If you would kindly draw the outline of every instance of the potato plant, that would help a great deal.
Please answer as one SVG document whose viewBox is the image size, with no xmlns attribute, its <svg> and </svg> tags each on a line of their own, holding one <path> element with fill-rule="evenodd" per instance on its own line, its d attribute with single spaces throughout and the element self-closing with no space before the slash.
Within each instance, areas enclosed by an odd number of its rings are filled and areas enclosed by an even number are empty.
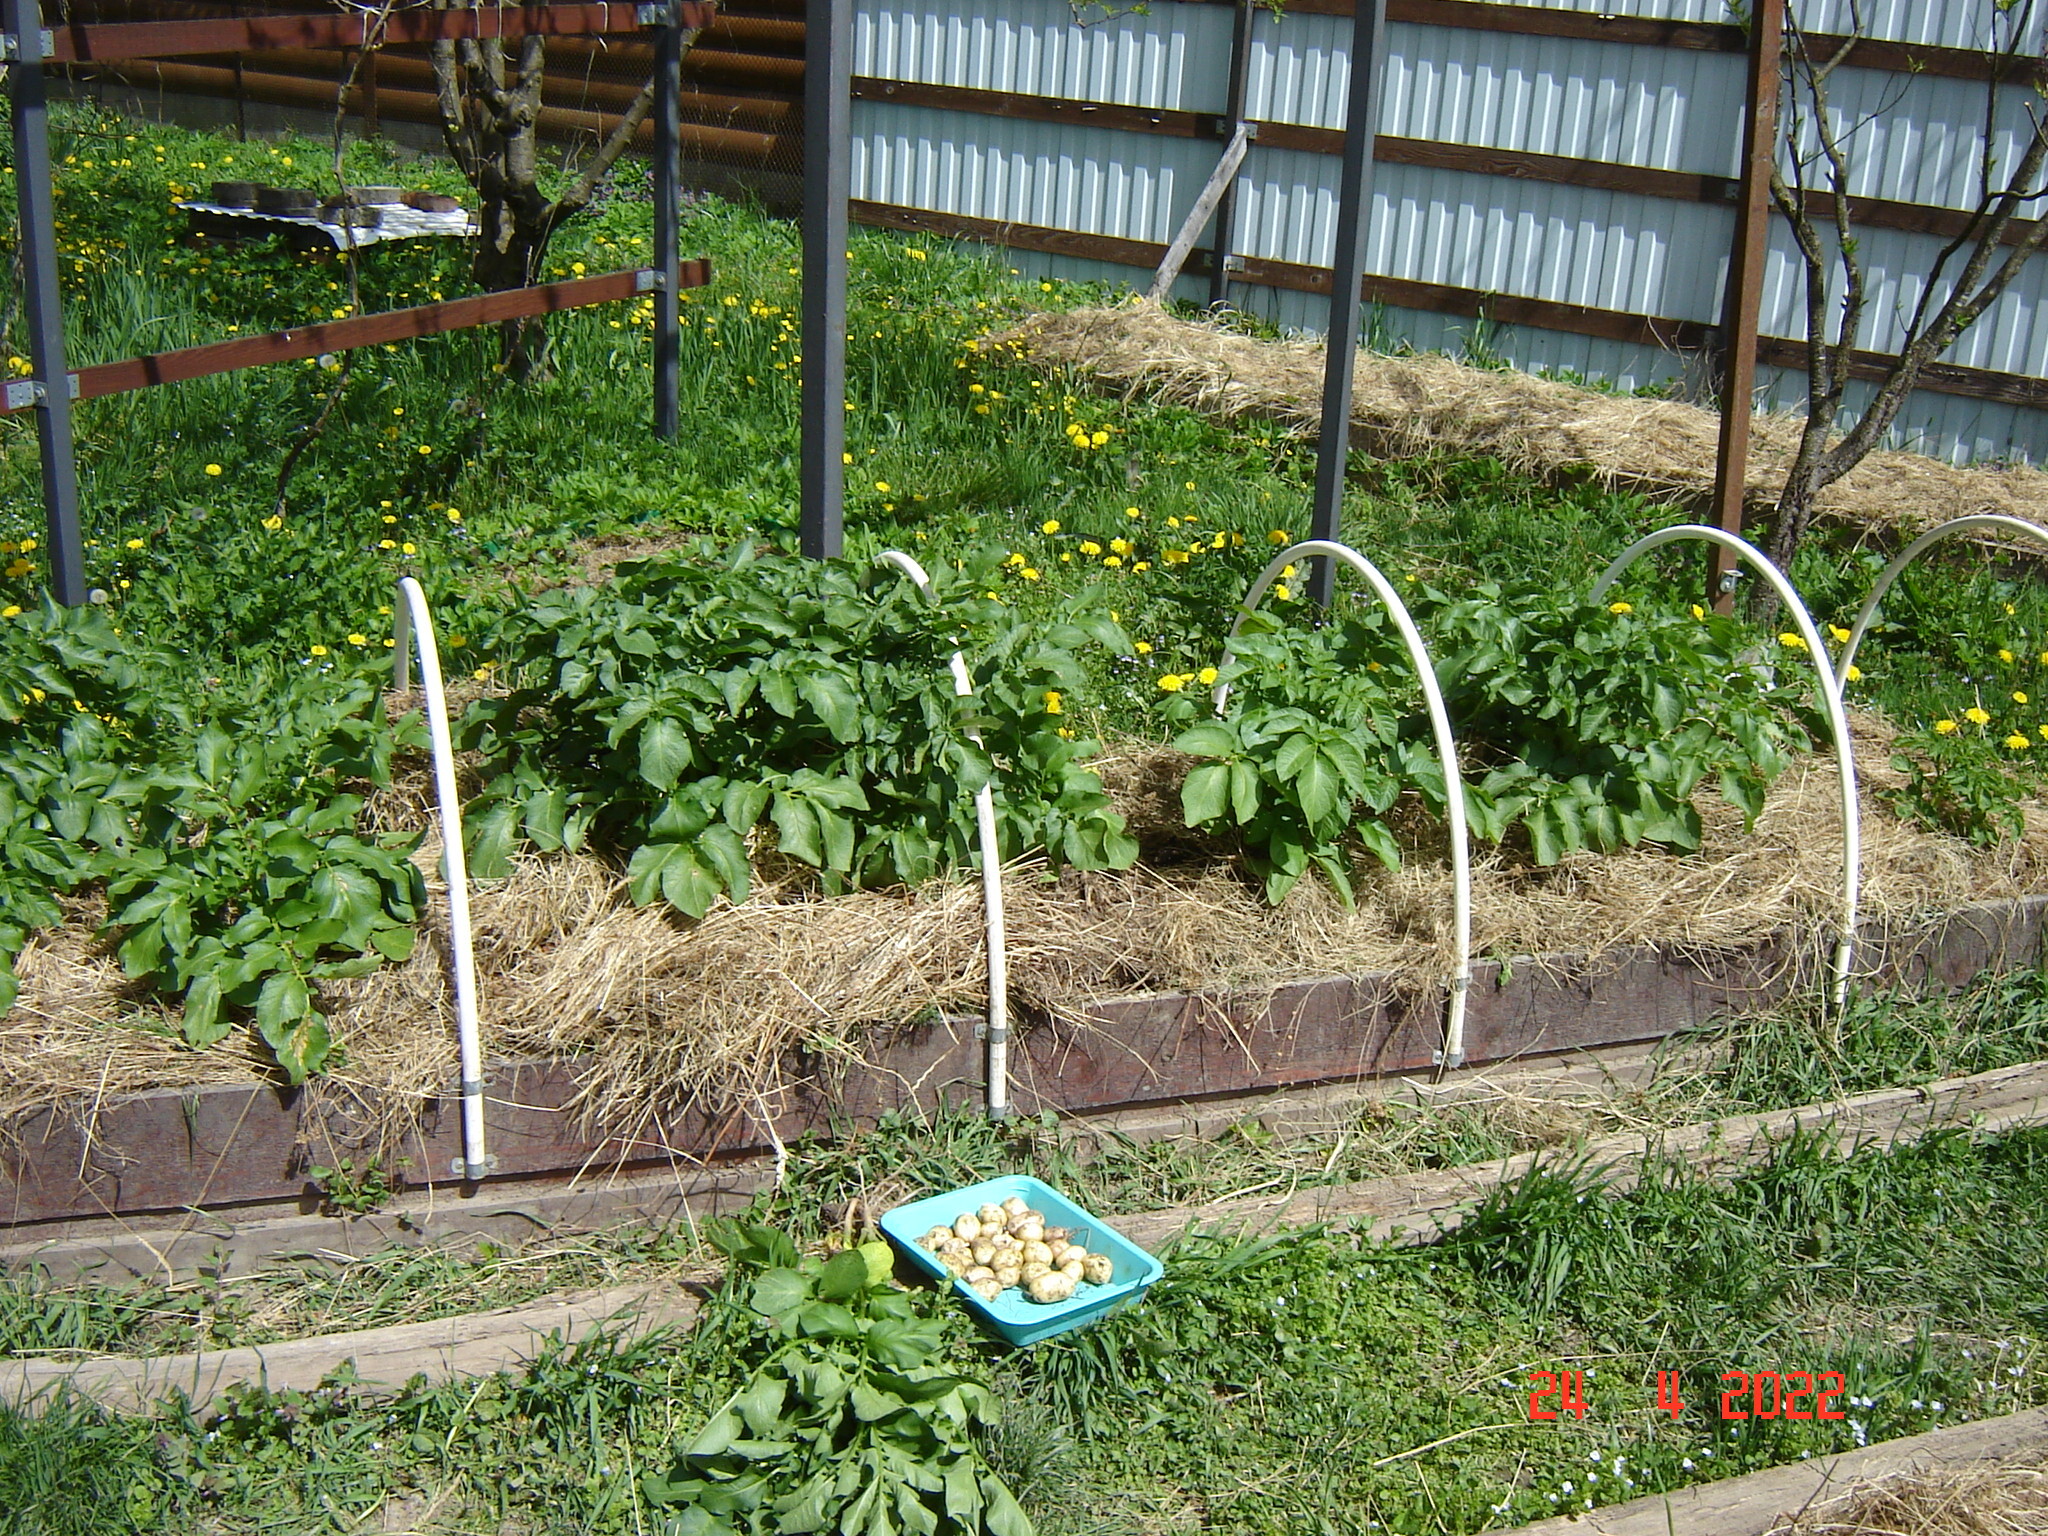
<svg viewBox="0 0 2048 1536">
<path fill-rule="evenodd" d="M 1069 730 L 1063 701 L 1086 684 L 1077 653 L 1088 643 L 1123 644 L 1115 625 L 1081 607 L 1068 619 L 1034 625 L 980 594 L 993 577 L 984 565 L 938 573 L 936 605 L 895 573 L 839 563 L 768 559 L 744 548 L 721 560 L 664 558 L 627 564 L 609 586 L 552 592 L 510 621 L 499 647 L 519 685 L 470 709 L 463 740 L 483 754 L 486 783 L 471 821 L 472 867 L 482 876 L 503 870 L 516 847 L 602 849 L 625 859 L 633 897 L 701 917 L 718 896 L 746 897 L 753 854 L 766 845 L 818 872 L 826 889 L 922 880 L 975 859 L 974 791 L 999 772 L 998 823 L 1004 859 L 1041 849 L 1056 866 L 1127 867 L 1138 851 L 1086 760 L 1098 744 Z M 974 669 L 975 696 L 957 698 L 947 661 L 963 645 Z"/>
<path fill-rule="evenodd" d="M 1731 620 L 1638 613 L 1630 603 L 1561 602 L 1544 588 L 1481 583 L 1460 596 L 1418 585 L 1409 601 L 1429 643 L 1460 753 L 1473 835 L 1498 843 L 1518 827 L 1536 863 L 1551 865 L 1570 853 L 1651 843 L 1683 851 L 1698 848 L 1702 830 L 1692 794 L 1708 780 L 1753 823 L 1768 787 L 1807 735 L 1803 695 L 1745 655 L 1746 636 Z M 1412 666 L 1396 632 L 1381 612 L 1349 609 L 1317 629 L 1293 628 L 1263 612 L 1248 626 L 1222 676 L 1235 689 L 1222 719 L 1199 719 L 1208 700 L 1177 692 L 1163 707 L 1168 719 L 1184 727 L 1175 745 L 1205 760 L 1183 782 L 1183 809 L 1190 826 L 1235 826 L 1271 901 L 1315 867 L 1348 899 L 1350 851 L 1358 847 L 1394 867 L 1400 850 L 1381 818 L 1408 789 L 1440 816 L 1447 796 Z"/>
</svg>

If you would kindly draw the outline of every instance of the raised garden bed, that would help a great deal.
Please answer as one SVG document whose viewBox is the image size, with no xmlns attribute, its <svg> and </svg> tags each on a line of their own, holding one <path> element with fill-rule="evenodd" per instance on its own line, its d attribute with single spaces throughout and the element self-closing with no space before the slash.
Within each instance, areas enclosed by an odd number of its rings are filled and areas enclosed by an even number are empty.
<svg viewBox="0 0 2048 1536">
<path fill-rule="evenodd" d="M 1433 1069 L 1440 1033 L 1440 1000 L 1374 975 L 1302 981 L 1255 991 L 1147 995 L 1101 1004 L 1078 1017 L 1046 1019 L 1022 1033 L 1011 1051 L 1018 1111 L 1067 1113 Z M 33 1112 L 8 1126 L 0 1198 L 20 1240 L 40 1222 L 259 1205 L 316 1207 L 321 1197 L 307 1173 L 311 1149 L 355 1145 L 384 1107 L 302 1090 L 243 1084 L 170 1090 Z M 973 1018 L 943 1017 L 878 1039 L 859 1068 L 792 1061 L 794 1088 L 770 1124 L 749 1107 L 691 1107 L 627 1134 L 568 1112 L 580 1088 L 576 1059 L 500 1063 L 490 1072 L 487 1129 L 499 1180 L 551 1178 L 663 1168 L 695 1170 L 838 1124 L 977 1099 L 983 1066 Z M 1473 1065 L 1671 1036 L 1724 1013 L 1762 1008 L 1808 984 L 1825 946 L 1780 937 L 1715 953 L 1642 946 L 1598 958 L 1558 955 L 1478 965 L 1467 1020 Z M 2048 896 L 1979 905 L 1865 937 L 1867 983 L 1940 992 L 1986 972 L 2038 963 Z M 410 1181 L 462 1188 L 450 1170 L 460 1151 L 458 1100 L 452 1092 L 409 1115 Z"/>
</svg>

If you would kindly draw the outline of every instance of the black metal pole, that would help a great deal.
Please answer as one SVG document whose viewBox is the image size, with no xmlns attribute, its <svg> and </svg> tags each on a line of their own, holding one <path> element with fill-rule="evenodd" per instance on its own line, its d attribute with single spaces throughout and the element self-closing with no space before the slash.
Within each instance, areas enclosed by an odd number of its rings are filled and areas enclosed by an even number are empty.
<svg viewBox="0 0 2048 1536">
<path fill-rule="evenodd" d="M 660 280 L 655 296 L 654 362 L 654 435 L 662 440 L 677 437 L 679 429 L 680 135 L 679 125 L 682 30 L 673 7 L 657 35 L 655 49 L 654 174 L 654 264 Z"/>
<path fill-rule="evenodd" d="M 804 555 L 830 559 L 843 553 L 848 203 L 850 188 L 852 0 L 806 0 L 806 48 L 804 91 L 802 239 L 803 243 L 800 545 Z"/>
<path fill-rule="evenodd" d="M 24 273 L 24 312 L 28 324 L 33 378 L 7 387 L 34 389 L 49 550 L 50 589 L 58 602 L 74 606 L 86 600 L 70 405 L 70 378 L 66 365 L 54 230 L 55 226 L 39 0 L 0 0 L 0 17 L 15 53 L 9 69 L 20 244 Z"/>
<path fill-rule="evenodd" d="M 1237 124 L 1245 118 L 1255 0 L 1240 0 L 1234 25 L 1224 120 L 1219 128 L 1227 143 Z M 1234 176 L 1218 202 L 1214 218 L 1215 246 L 1213 250 L 1208 304 L 1212 309 L 1227 302 L 1236 218 L 1236 180 Z"/>
<path fill-rule="evenodd" d="M 1355 9 L 1345 141 L 1341 173 L 1339 223 L 1333 265 L 1316 482 L 1310 520 L 1311 538 L 1334 540 L 1340 536 L 1349 444 L 1353 377 L 1361 326 L 1361 293 L 1369 235 L 1375 138 L 1383 63 L 1385 0 L 1360 0 Z M 1334 585 L 1334 561 L 1318 560 L 1309 582 L 1310 596 L 1319 604 L 1328 605 Z"/>
</svg>

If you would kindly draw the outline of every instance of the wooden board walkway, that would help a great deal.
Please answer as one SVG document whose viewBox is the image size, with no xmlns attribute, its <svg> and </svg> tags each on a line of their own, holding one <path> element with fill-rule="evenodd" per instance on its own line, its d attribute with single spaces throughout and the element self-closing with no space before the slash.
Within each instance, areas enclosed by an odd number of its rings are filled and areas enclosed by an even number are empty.
<svg viewBox="0 0 2048 1536">
<path fill-rule="evenodd" d="M 497 1311 L 252 1347 L 149 1358 L 0 1361 L 0 1401 L 30 1405 L 64 1388 L 116 1409 L 134 1411 L 175 1389 L 208 1402 L 235 1383 L 262 1383 L 278 1389 L 312 1387 L 349 1360 L 362 1381 L 393 1389 L 417 1374 L 435 1382 L 520 1366 L 552 1335 L 571 1342 L 606 1329 L 632 1333 L 693 1322 L 697 1303 L 680 1279 L 666 1284 L 645 1284 L 559 1298 Z M 1610 1190 L 1631 1188 L 1647 1167 L 1683 1163 L 1702 1176 L 1724 1181 L 1765 1160 L 1791 1135 L 1823 1137 L 1840 1150 L 1906 1144 L 1945 1127 L 1969 1127 L 1988 1135 L 2048 1123 L 2048 1063 L 2033 1063 L 1912 1088 L 1885 1090 L 1831 1103 L 1707 1122 L 1667 1132 L 1604 1137 L 1562 1156 L 1601 1169 Z M 1408 1242 L 1427 1242 L 1453 1227 L 1490 1190 L 1561 1154 L 1544 1151 L 1455 1169 L 1426 1171 L 1292 1193 L 1172 1208 L 1116 1218 L 1116 1227 L 1146 1247 L 1158 1247 L 1196 1223 L 1254 1231 L 1328 1221 Z"/>
</svg>

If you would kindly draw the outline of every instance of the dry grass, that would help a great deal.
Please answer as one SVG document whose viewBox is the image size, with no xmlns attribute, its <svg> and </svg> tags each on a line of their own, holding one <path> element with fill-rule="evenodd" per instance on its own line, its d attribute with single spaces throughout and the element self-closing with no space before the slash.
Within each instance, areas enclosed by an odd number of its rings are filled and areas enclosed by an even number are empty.
<svg viewBox="0 0 2048 1536">
<path fill-rule="evenodd" d="M 631 904 L 616 873 L 592 858 L 525 858 L 512 875 L 473 894 L 487 1054 L 498 1060 L 581 1054 L 590 1061 L 579 1108 L 625 1131 L 692 1097 L 775 1111 L 798 1051 L 823 1072 L 860 1061 L 864 1040 L 935 1010 L 978 1011 L 986 976 L 978 885 L 962 881 L 825 899 L 797 878 L 768 878 L 744 904 L 718 906 L 701 924 Z M 1391 973 L 1397 985 L 1432 986 L 1450 966 L 1450 877 L 1440 855 L 1423 848 L 1399 871 L 1362 874 L 1355 910 L 1309 881 L 1273 910 L 1210 849 L 1173 830 L 1175 786 L 1188 760 L 1153 748 L 1110 758 L 1104 777 L 1156 860 L 1125 873 L 1011 871 L 1006 884 L 1015 1001 L 1024 1016 L 1076 1015 L 1101 998 L 1150 991 L 1266 985 L 1327 973 Z M 1475 866 L 1475 951 L 1506 956 L 1573 952 L 1587 965 L 1625 946 L 1654 941 L 1699 951 L 1730 950 L 1778 930 L 1830 928 L 1839 895 L 1839 841 L 1832 763 L 1811 758 L 1782 778 L 1752 832 L 1721 802 L 1703 795 L 1706 846 L 1686 858 L 1650 850 L 1574 857 L 1545 870 L 1493 852 Z M 98 1100 L 147 1089 L 244 1080 L 256 1069 L 241 1031 L 204 1053 L 178 1043 L 174 1012 L 139 999 L 90 933 L 100 914 L 81 908 L 70 925 L 34 937 L 21 957 L 22 999 L 0 1025 L 0 1116 L 60 1102 L 83 1114 Z M 403 1117 L 406 1104 L 443 1091 L 456 1072 L 439 888 L 435 916 L 411 961 L 332 988 L 328 1000 L 344 1055 L 319 1092 Z M 2048 823 L 1994 853 L 1916 829 L 1869 803 L 1865 823 L 1865 914 L 1896 918 L 2048 889 Z M 380 803 L 389 820 L 425 815 L 425 803 L 400 788 Z M 1886 758 L 1876 722 L 1864 722 L 1866 763 Z"/>
<path fill-rule="evenodd" d="M 1432 353 L 1393 357 L 1361 352 L 1354 375 L 1353 440 L 1388 458 L 1430 449 L 1487 454 L 1539 478 L 1589 467 L 1604 481 L 1675 503 L 1691 503 L 1712 493 L 1719 413 L 1682 402 L 1621 397 L 1517 372 L 1484 370 Z M 1175 402 L 1220 419 L 1255 417 L 1311 432 L 1318 430 L 1324 349 L 1320 343 L 1259 340 L 1217 326 L 1183 321 L 1151 303 L 1038 315 L 1006 339 L 1049 363 L 1069 365 L 1106 388 Z M 2048 475 L 2029 467 L 1957 467 L 1911 452 L 1877 452 L 1819 498 L 1820 515 L 1851 525 L 1911 533 L 1956 516 L 1994 511 L 2040 521 L 2048 512 Z M 1796 451 L 1799 423 L 1790 416 L 1757 415 L 1753 430 L 1745 496 L 1759 512 L 1771 508 Z"/>
<path fill-rule="evenodd" d="M 1773 1528 L 1766 1536 L 2048 1536 L 2048 1473 L 2030 1468 L 2003 1467 L 1934 1474 L 1906 1474 L 1848 1492 Z"/>
</svg>

